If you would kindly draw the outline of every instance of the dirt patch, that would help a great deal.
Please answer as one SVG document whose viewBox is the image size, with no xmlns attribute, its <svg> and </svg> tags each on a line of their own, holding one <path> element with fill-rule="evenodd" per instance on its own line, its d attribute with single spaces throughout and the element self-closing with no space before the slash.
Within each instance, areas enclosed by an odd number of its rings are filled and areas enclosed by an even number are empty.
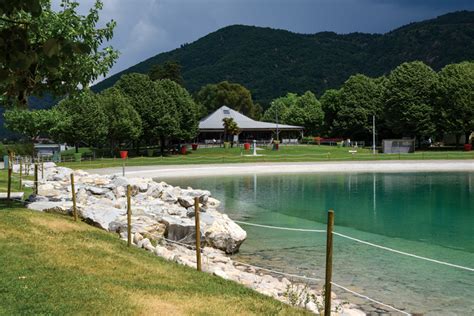
<svg viewBox="0 0 474 316">
<path fill-rule="evenodd" d="M 80 231 L 84 231 L 90 229 L 89 227 L 63 219 L 58 219 L 50 217 L 46 218 L 34 217 L 29 219 L 33 224 L 41 226 L 57 232 Z"/>
</svg>

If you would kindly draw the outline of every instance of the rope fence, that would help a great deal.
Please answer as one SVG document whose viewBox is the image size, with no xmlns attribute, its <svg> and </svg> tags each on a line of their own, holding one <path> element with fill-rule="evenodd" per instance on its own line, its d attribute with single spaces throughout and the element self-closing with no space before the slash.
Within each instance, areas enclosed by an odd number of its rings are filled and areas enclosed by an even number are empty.
<svg viewBox="0 0 474 316">
<path fill-rule="evenodd" d="M 468 267 L 426 257 L 398 250 L 366 241 L 333 231 L 332 234 L 349 240 L 397 254 L 406 256 L 446 266 L 471 272 L 474 272 L 474 268 Z M 251 223 L 242 221 L 234 220 L 236 223 L 249 226 L 271 229 L 280 230 L 300 232 L 321 233 L 325 233 L 328 231 L 326 230 L 299 228 L 276 226 Z M 336 287 L 349 293 L 395 311 L 407 315 L 411 315 L 411 314 L 363 294 L 359 293 L 339 284 L 331 281 L 330 283 Z M 276 271 L 271 269 L 259 267 L 235 261 L 235 263 L 244 265 L 265 271 L 290 277 L 311 280 L 315 281 L 319 279 Z"/>
<path fill-rule="evenodd" d="M 266 228 L 282 230 L 292 231 L 309 232 L 324 233 L 327 231 L 323 230 L 307 229 L 297 228 L 283 227 L 277 226 L 273 226 L 257 224 L 246 222 L 236 220 L 232 220 L 235 222 L 244 225 L 259 227 Z"/>
<path fill-rule="evenodd" d="M 467 267 L 438 260 L 429 258 L 406 252 L 398 250 L 384 246 L 369 242 L 346 235 L 337 232 L 333 232 L 334 235 L 370 246 L 391 252 L 431 262 L 456 268 L 461 269 L 472 272 L 474 272 L 474 268 Z M 287 227 L 264 225 L 234 220 L 234 222 L 244 225 L 266 228 L 273 229 L 291 231 L 308 232 L 325 233 L 327 230 L 304 229 Z"/>
</svg>

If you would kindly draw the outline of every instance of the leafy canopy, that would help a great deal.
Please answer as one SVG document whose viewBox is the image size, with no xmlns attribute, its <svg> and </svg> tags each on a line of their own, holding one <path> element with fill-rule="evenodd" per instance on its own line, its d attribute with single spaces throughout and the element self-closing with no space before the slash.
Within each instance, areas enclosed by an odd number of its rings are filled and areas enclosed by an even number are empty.
<svg viewBox="0 0 474 316">
<path fill-rule="evenodd" d="M 104 28 L 96 28 L 99 17 L 99 12 L 102 8 L 102 2 L 98 0 L 85 16 L 76 12 L 80 2 L 71 0 L 61 0 L 61 11 L 54 11 L 51 7 L 50 0 L 5 0 L 0 2 L 0 88 L 3 94 L 4 103 L 26 106 L 29 95 L 40 95 L 46 92 L 61 96 L 87 86 L 101 75 L 105 75 L 118 57 L 118 52 L 111 47 L 100 48 L 105 41 L 112 39 L 115 21 L 107 22 Z"/>
<path fill-rule="evenodd" d="M 438 99 L 437 108 L 441 117 L 439 121 L 440 125 L 439 128 L 447 132 L 451 132 L 455 134 L 465 134 L 466 144 L 469 139 L 469 135 L 474 129 L 474 62 L 463 62 L 458 64 L 450 64 L 443 68 L 439 73 Z"/>
<path fill-rule="evenodd" d="M 343 135 L 347 137 L 362 139 L 366 138 L 372 132 L 372 116 L 379 117 L 383 111 L 382 95 L 383 91 L 383 86 L 380 80 L 370 78 L 364 75 L 358 74 L 349 78 L 343 85 L 338 93 L 336 102 L 337 110 L 333 113 L 333 119 L 331 129 L 331 133 L 338 136 Z M 331 111 L 330 105 L 328 110 Z"/>
<path fill-rule="evenodd" d="M 109 124 L 108 129 L 108 138 L 112 146 L 120 146 L 125 143 L 139 139 L 142 132 L 142 122 L 139 115 L 130 103 L 127 97 L 123 95 L 119 89 L 115 88 L 109 88 L 98 95 L 98 102 L 101 104 L 108 119 Z"/>
<path fill-rule="evenodd" d="M 54 135 L 56 140 L 76 145 L 80 142 L 84 142 L 89 145 L 96 145 L 103 144 L 106 140 L 108 129 L 109 120 L 105 113 L 104 107 L 100 103 L 97 96 L 88 90 L 81 93 L 62 100 L 53 109 L 61 113 L 64 119 L 60 121 L 56 122 L 56 129 Z"/>
<path fill-rule="evenodd" d="M 388 127 L 396 134 L 401 136 L 406 135 L 413 137 L 429 137 L 434 133 L 435 129 L 434 111 L 433 106 L 437 82 L 438 81 L 437 74 L 427 65 L 418 61 L 413 62 L 404 63 L 394 69 L 387 78 L 383 99 L 385 104 L 385 120 Z"/>
<path fill-rule="evenodd" d="M 196 102 L 202 104 L 204 107 L 206 114 L 210 114 L 222 106 L 225 105 L 247 116 L 257 119 L 261 110 L 258 106 L 253 103 L 252 96 L 249 90 L 240 84 L 223 81 L 217 84 L 210 84 L 203 86 L 195 96 Z"/>
<path fill-rule="evenodd" d="M 279 123 L 301 126 L 305 129 L 306 133 L 313 135 L 319 134 L 323 125 L 324 115 L 321 104 L 313 93 L 307 90 L 303 95 L 299 96 L 293 93 L 288 93 L 286 96 L 278 98 L 272 101 L 269 109 L 263 114 L 263 120 L 276 123 L 277 119 Z"/>
<path fill-rule="evenodd" d="M 4 113 L 5 123 L 6 127 L 11 131 L 16 132 L 25 136 L 32 140 L 40 135 L 45 136 L 49 136 L 53 132 L 57 122 L 63 122 L 65 118 L 61 114 L 61 113 L 55 110 L 41 110 L 31 111 L 24 109 L 11 109 L 13 110 L 8 110 Z"/>
</svg>

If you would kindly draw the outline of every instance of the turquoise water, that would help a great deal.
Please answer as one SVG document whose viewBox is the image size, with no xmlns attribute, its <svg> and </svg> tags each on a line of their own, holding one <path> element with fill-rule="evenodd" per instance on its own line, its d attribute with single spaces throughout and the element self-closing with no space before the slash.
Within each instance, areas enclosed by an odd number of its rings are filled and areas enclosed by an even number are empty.
<svg viewBox="0 0 474 316">
<path fill-rule="evenodd" d="M 234 219 L 261 224 L 302 228 L 324 229 L 328 209 L 335 209 L 335 231 L 367 241 L 434 259 L 474 268 L 474 173 L 368 173 L 364 174 L 313 174 L 238 176 L 182 179 L 169 179 L 170 184 L 211 190 L 214 196 L 222 202 L 222 210 Z M 462 270 L 392 253 L 335 236 L 334 243 L 334 281 L 351 289 L 410 312 L 431 315 L 474 315 L 474 272 Z M 236 259 L 286 272 L 302 274 L 319 278 L 324 278 L 325 234 L 276 230 L 243 226 L 249 235 Z M 365 311 L 383 315 L 385 309 L 335 289 L 339 297 L 361 305 Z M 321 287 L 323 282 L 315 282 L 314 287 Z"/>
</svg>

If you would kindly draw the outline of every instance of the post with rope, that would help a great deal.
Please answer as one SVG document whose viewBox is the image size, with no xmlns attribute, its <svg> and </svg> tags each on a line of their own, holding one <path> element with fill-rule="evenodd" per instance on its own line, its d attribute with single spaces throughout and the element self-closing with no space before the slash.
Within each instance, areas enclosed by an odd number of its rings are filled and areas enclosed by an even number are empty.
<svg viewBox="0 0 474 316">
<path fill-rule="evenodd" d="M 76 195 L 74 181 L 74 173 L 71 173 L 70 178 L 71 176 L 71 187 L 72 195 L 73 209 L 73 213 L 74 219 L 77 223 L 78 217 L 76 203 Z"/>
<path fill-rule="evenodd" d="M 34 168 L 34 179 L 35 189 L 34 191 L 37 196 L 38 194 L 38 165 L 39 164 L 35 163 Z"/>
<path fill-rule="evenodd" d="M 7 199 L 9 205 L 11 202 L 11 185 L 12 171 L 12 167 L 13 159 L 9 159 L 8 168 L 8 180 L 7 195 Z"/>
<path fill-rule="evenodd" d="M 127 187 L 127 244 L 129 248 L 131 245 L 131 187 L 129 184 Z"/>
<path fill-rule="evenodd" d="M 327 231 L 326 254 L 326 261 L 325 284 L 325 303 L 324 316 L 331 316 L 331 293 L 332 271 L 332 265 L 333 243 L 333 237 L 334 215 L 334 210 L 328 210 Z"/>
<path fill-rule="evenodd" d="M 200 239 L 201 235 L 200 230 L 200 214 L 199 197 L 195 197 L 194 205 L 195 213 L 195 218 L 196 246 L 196 256 L 197 270 L 201 272 L 201 251 L 200 246 L 201 242 Z"/>
<path fill-rule="evenodd" d="M 22 177 L 23 169 L 22 171 L 23 167 L 23 161 L 21 158 L 19 161 L 19 190 L 22 190 Z"/>
</svg>

